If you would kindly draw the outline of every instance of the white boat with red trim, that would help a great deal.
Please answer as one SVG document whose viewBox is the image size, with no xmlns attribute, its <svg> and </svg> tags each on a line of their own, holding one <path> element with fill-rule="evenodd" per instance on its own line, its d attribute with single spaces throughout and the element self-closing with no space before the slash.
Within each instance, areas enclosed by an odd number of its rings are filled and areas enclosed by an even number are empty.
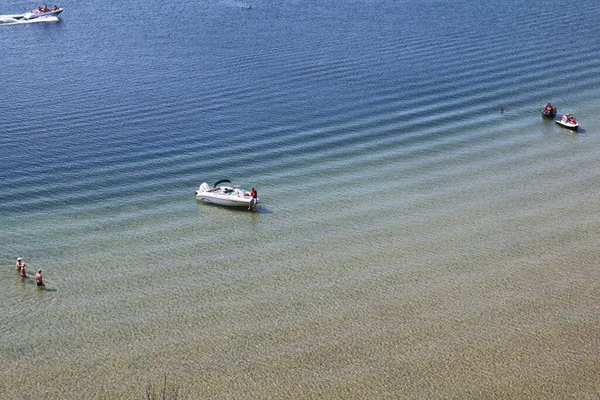
<svg viewBox="0 0 600 400">
<path fill-rule="evenodd" d="M 570 114 L 564 114 L 560 120 L 556 120 L 555 122 L 560 125 L 569 129 L 576 130 L 578 129 L 579 125 L 573 115 L 569 113 Z"/>
<path fill-rule="evenodd" d="M 17 21 L 30 20 L 41 18 L 56 17 L 63 12 L 63 9 L 57 6 L 52 6 L 54 7 L 49 8 L 45 5 L 39 7 L 24 14 L 8 15 L 3 16 L 3 17 L 12 19 Z"/>
</svg>

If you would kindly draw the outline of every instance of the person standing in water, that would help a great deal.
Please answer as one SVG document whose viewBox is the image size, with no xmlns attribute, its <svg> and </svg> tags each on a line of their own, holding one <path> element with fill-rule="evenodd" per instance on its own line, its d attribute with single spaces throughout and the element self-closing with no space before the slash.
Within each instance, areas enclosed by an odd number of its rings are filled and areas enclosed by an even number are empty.
<svg viewBox="0 0 600 400">
<path fill-rule="evenodd" d="M 23 279 L 27 278 L 26 271 L 26 264 L 23 263 L 20 269 L 20 275 L 22 279 Z"/>
<path fill-rule="evenodd" d="M 18 257 L 16 261 L 16 270 L 20 271 L 24 264 L 21 257 Z"/>
<path fill-rule="evenodd" d="M 45 287 L 45 285 L 42 278 L 42 271 L 43 270 L 39 269 L 35 276 L 36 284 L 39 287 Z"/>
<path fill-rule="evenodd" d="M 254 210 L 255 211 L 256 211 L 257 199 L 257 192 L 255 188 L 253 187 L 251 190 L 250 194 L 251 198 L 249 205 L 248 210 L 251 210 L 253 206 Z"/>
</svg>

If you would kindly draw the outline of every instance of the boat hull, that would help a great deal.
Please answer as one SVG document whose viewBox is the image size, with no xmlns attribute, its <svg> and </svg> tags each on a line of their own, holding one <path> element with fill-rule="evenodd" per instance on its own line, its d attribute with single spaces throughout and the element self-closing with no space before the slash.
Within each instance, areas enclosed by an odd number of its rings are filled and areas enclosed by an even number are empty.
<svg viewBox="0 0 600 400">
<path fill-rule="evenodd" d="M 200 194 L 197 194 L 196 197 L 197 200 L 202 201 L 208 203 L 226 206 L 231 207 L 244 207 L 248 208 L 250 204 L 250 199 L 236 198 L 228 198 L 224 196 L 212 196 Z"/>
<path fill-rule="evenodd" d="M 564 122 L 560 120 L 557 120 L 556 123 L 566 128 L 573 130 L 578 130 L 579 125 L 577 124 L 579 123 L 573 124 Z"/>
<path fill-rule="evenodd" d="M 554 118 L 556 115 L 556 111 L 552 111 L 542 110 L 541 112 L 543 117 Z"/>
</svg>

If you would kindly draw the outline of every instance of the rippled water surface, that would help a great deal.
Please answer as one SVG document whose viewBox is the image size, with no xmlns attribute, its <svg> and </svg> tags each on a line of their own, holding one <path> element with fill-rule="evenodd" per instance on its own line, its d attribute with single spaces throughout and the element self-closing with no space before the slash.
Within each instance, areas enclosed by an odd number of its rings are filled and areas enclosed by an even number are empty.
<svg viewBox="0 0 600 400">
<path fill-rule="evenodd" d="M 505 2 L 481 5 L 466 1 L 397 1 L 299 2 L 243 1 L 163 2 L 107 2 L 100 13 L 89 13 L 89 5 L 67 0 L 60 22 L 0 25 L 0 183 L 0 391 L 3 398 L 144 398 L 148 384 L 178 389 L 180 398 L 596 398 L 600 392 L 600 293 L 598 193 L 600 181 L 600 5 L 584 0 L 565 15 L 563 2 Z M 224 178 L 258 190 L 263 206 L 257 214 L 197 203 L 192 193 L 204 181 L 211 183 Z M 582 125 L 577 133 L 542 118 L 539 111 L 550 100 L 561 113 L 572 112 Z M 30 275 L 42 267 L 48 290 L 37 290 L 32 279 L 21 281 L 13 266 L 17 256 L 24 257 Z M 24 13 L 23 5 L 13 0 L 1 6 L 0 14 Z"/>
</svg>

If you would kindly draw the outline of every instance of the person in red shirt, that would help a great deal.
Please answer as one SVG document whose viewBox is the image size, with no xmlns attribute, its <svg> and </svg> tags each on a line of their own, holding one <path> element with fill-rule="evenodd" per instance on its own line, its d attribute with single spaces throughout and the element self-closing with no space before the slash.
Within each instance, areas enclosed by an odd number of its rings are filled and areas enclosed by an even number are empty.
<svg viewBox="0 0 600 400">
<path fill-rule="evenodd" d="M 251 198 L 249 205 L 248 210 L 254 209 L 254 211 L 256 211 L 257 201 L 257 192 L 255 188 L 253 187 L 251 190 L 250 194 Z"/>
</svg>

